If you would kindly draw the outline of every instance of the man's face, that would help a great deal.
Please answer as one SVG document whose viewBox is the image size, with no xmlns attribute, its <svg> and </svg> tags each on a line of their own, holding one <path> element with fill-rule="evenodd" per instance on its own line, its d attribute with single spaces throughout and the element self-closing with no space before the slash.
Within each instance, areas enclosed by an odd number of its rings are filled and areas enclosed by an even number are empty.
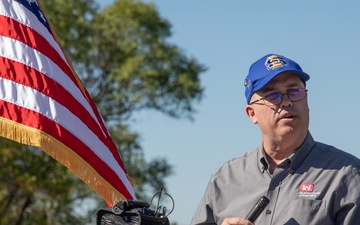
<svg viewBox="0 0 360 225">
<path fill-rule="evenodd" d="M 246 109 L 247 114 L 254 124 L 258 124 L 262 133 L 263 138 L 274 141 L 281 141 L 285 138 L 297 138 L 302 137 L 307 133 L 309 124 L 309 112 L 307 96 L 302 100 L 295 102 L 290 101 L 287 95 L 283 95 L 283 101 L 278 105 L 271 105 L 273 106 L 266 105 L 268 102 L 261 100 L 247 106 Z M 276 77 L 260 90 L 254 93 L 250 102 L 252 102 L 262 98 L 272 93 L 286 94 L 289 90 L 299 88 L 304 88 L 305 86 L 301 79 L 291 72 L 284 72 Z"/>
</svg>

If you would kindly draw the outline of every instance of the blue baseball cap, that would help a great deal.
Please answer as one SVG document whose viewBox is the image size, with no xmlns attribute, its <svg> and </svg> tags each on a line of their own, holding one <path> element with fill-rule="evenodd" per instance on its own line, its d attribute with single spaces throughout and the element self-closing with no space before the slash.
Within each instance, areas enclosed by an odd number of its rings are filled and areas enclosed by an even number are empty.
<svg viewBox="0 0 360 225">
<path fill-rule="evenodd" d="M 269 54 L 264 56 L 252 64 L 249 70 L 249 73 L 245 79 L 244 83 L 245 89 L 245 95 L 248 105 L 253 94 L 253 93 L 261 89 L 275 77 L 281 73 L 286 72 L 292 72 L 300 78 L 304 83 L 311 78 L 309 75 L 303 71 L 299 64 L 292 60 L 281 55 L 273 54 Z"/>
</svg>

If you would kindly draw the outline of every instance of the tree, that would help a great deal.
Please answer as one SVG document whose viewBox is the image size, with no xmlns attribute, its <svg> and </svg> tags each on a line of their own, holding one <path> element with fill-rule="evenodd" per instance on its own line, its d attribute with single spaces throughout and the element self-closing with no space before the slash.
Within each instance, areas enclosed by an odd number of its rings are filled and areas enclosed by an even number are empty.
<svg viewBox="0 0 360 225">
<path fill-rule="evenodd" d="M 62 165 L 38 149 L 31 147 L 23 146 L 17 143 L 2 138 L 0 145 L 1 152 L 0 163 L 0 203 L 0 224 L 74 224 L 84 222 L 86 217 L 75 214 L 73 208 L 78 202 L 94 194 L 87 186 Z"/>
<path fill-rule="evenodd" d="M 131 129 L 129 122 L 134 113 L 143 110 L 155 110 L 171 117 L 181 119 L 185 118 L 192 119 L 195 112 L 194 105 L 201 100 L 203 89 L 200 84 L 199 75 L 206 70 L 196 59 L 186 56 L 179 47 L 167 41 L 171 35 L 171 24 L 161 17 L 153 4 L 146 4 L 140 1 L 124 0 L 115 1 L 112 5 L 104 9 L 97 8 L 93 0 L 40 0 L 42 5 L 57 34 L 58 39 L 84 84 L 92 96 L 105 120 L 131 177 L 136 180 L 135 191 L 138 197 L 146 200 L 162 186 L 166 186 L 164 179 L 173 173 L 172 166 L 168 164 L 165 158 L 158 158 L 147 161 L 144 157 L 139 135 Z M 87 186 L 64 167 L 38 149 L 22 145 L 2 139 L 0 143 L 1 162 L 0 167 L 2 171 L 0 178 L 0 202 L 7 203 L 0 206 L 0 224 L 12 224 L 8 221 L 18 221 L 13 224 L 75 224 L 84 223 L 85 218 L 94 217 L 94 211 L 105 204 Z M 76 211 L 90 201 L 94 207 Z"/>
<path fill-rule="evenodd" d="M 204 68 L 196 60 L 183 55 L 178 47 L 167 43 L 167 38 L 171 35 L 169 22 L 161 18 L 156 10 L 155 6 L 129 0 L 115 1 L 112 6 L 105 9 L 102 13 L 97 15 L 94 21 L 95 33 L 92 45 L 97 46 L 92 55 L 92 63 L 88 68 L 86 74 L 82 76 L 87 87 L 90 82 L 94 99 L 98 104 L 105 118 L 112 120 L 125 120 L 135 111 L 146 109 L 155 109 L 175 118 L 191 116 L 194 111 L 192 103 L 201 99 L 202 93 L 198 75 Z"/>
</svg>

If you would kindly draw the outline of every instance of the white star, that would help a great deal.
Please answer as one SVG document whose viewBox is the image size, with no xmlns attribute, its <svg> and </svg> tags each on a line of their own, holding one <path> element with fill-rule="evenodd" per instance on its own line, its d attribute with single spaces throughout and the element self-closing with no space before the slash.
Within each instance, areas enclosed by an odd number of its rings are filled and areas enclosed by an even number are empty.
<svg viewBox="0 0 360 225">
<path fill-rule="evenodd" d="M 46 19 L 40 10 L 38 10 L 38 12 L 41 18 L 45 23 L 46 21 Z M 36 0 L 27 0 L 27 1 L 29 4 L 30 5 L 33 3 L 37 5 L 38 7 L 38 4 Z"/>
<path fill-rule="evenodd" d="M 30 3 L 35 3 L 37 6 L 37 1 L 35 0 L 27 0 L 30 5 L 32 4 Z"/>
<path fill-rule="evenodd" d="M 38 11 L 40 16 L 43 20 L 45 23 L 46 21 L 46 19 L 40 10 Z"/>
</svg>

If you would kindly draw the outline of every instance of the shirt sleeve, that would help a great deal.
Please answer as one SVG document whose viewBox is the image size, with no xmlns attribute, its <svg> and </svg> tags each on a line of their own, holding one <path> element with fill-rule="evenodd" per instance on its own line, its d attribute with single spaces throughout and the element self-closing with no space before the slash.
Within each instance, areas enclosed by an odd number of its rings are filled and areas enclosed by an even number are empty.
<svg viewBox="0 0 360 225">
<path fill-rule="evenodd" d="M 353 175 L 354 176 L 349 177 L 348 180 L 346 187 L 343 192 L 344 193 L 340 193 L 341 198 L 340 201 L 340 209 L 337 213 L 337 221 L 336 225 L 358 225 L 360 220 L 360 188 L 359 190 L 360 182 L 360 172 L 357 168 L 356 171 Z"/>
<path fill-rule="evenodd" d="M 212 198 L 214 195 L 214 191 L 213 186 L 211 181 L 210 181 L 206 189 L 205 193 L 198 206 L 194 214 L 191 222 L 190 225 L 216 225 L 214 218 L 212 204 Z"/>
</svg>

